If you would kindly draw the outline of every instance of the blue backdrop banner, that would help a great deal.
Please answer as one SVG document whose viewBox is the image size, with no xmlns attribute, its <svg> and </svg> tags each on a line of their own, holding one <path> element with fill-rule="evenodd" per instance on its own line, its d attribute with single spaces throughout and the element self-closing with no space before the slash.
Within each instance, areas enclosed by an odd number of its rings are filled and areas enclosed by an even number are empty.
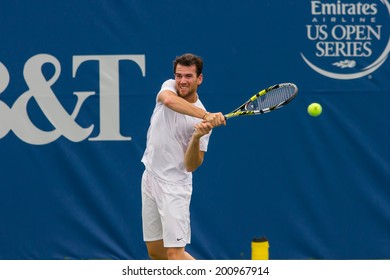
<svg viewBox="0 0 390 280">
<path fill-rule="evenodd" d="M 2 3 L 0 11 L 0 155 L 0 259 L 148 259 L 142 238 L 140 185 L 143 167 L 140 161 L 145 147 L 146 135 L 157 92 L 164 81 L 172 77 L 172 62 L 176 56 L 190 51 L 204 58 L 204 82 L 198 91 L 208 111 L 227 113 L 263 88 L 277 83 L 293 82 L 300 88 L 297 98 L 281 110 L 260 116 L 230 119 L 227 126 L 214 129 L 204 163 L 194 174 L 194 190 L 191 206 L 192 241 L 187 250 L 197 259 L 250 259 L 252 237 L 266 236 L 270 241 L 270 259 L 390 259 L 390 253 L 390 78 L 390 4 L 388 0 L 304 0 L 191 1 L 83 0 L 38 1 L 16 0 Z M 307 106 L 313 102 L 321 103 L 324 111 L 317 118 L 307 115 Z"/>
</svg>

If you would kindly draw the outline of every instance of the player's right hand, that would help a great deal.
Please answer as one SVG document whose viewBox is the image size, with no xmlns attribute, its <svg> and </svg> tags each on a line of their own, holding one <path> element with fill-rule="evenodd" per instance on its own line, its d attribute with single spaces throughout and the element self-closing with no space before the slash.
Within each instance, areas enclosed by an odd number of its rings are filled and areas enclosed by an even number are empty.
<svg viewBox="0 0 390 280">
<path fill-rule="evenodd" d="M 224 116 L 221 112 L 217 112 L 219 113 L 207 113 L 205 117 L 204 118 L 205 121 L 210 122 L 213 126 L 214 127 L 224 125 L 226 125 L 226 120 Z"/>
</svg>

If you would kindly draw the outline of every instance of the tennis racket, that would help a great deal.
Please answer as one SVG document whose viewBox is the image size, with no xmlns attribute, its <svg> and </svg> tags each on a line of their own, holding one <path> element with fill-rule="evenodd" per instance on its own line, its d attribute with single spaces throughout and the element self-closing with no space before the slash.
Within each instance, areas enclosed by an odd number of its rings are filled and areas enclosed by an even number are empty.
<svg viewBox="0 0 390 280">
<path fill-rule="evenodd" d="M 295 98 L 298 92 L 298 89 L 296 85 L 292 83 L 281 83 L 267 88 L 259 92 L 253 96 L 247 101 L 242 105 L 233 111 L 225 115 L 225 120 L 233 117 L 248 115 L 255 115 L 267 113 L 280 108 L 287 104 Z"/>
</svg>

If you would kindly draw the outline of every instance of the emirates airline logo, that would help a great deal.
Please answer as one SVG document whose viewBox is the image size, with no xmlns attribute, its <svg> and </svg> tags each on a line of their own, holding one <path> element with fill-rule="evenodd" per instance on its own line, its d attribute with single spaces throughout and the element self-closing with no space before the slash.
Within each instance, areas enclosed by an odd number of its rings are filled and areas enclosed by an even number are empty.
<svg viewBox="0 0 390 280">
<path fill-rule="evenodd" d="M 307 40 L 305 43 L 305 49 L 301 51 L 301 55 L 306 64 L 318 73 L 329 78 L 345 80 L 356 79 L 369 75 L 381 67 L 388 57 L 390 49 L 390 5 L 388 0 L 360 1 L 347 0 L 329 1 L 313 0 L 309 2 L 310 4 L 310 14 L 305 28 Z"/>
</svg>

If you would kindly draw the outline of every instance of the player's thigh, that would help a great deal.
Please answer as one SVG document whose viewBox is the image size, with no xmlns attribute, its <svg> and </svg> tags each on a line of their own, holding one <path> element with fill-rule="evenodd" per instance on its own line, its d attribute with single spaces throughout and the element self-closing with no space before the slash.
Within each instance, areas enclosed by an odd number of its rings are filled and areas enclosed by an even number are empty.
<svg viewBox="0 0 390 280">
<path fill-rule="evenodd" d="M 163 237 L 161 219 L 157 203 L 156 202 L 154 191 L 154 183 L 152 179 L 151 181 L 150 175 L 145 172 L 142 179 L 142 219 L 143 233 L 144 241 L 154 241 L 161 240 Z"/>
<path fill-rule="evenodd" d="M 189 244 L 191 239 L 190 216 L 190 202 L 192 190 L 192 186 L 180 186 L 178 189 L 180 190 L 172 190 L 169 195 L 165 195 L 165 201 L 162 207 L 163 216 L 162 220 L 163 228 L 163 235 L 164 243 L 165 247 L 172 247 L 177 248 L 184 247 Z"/>
</svg>

